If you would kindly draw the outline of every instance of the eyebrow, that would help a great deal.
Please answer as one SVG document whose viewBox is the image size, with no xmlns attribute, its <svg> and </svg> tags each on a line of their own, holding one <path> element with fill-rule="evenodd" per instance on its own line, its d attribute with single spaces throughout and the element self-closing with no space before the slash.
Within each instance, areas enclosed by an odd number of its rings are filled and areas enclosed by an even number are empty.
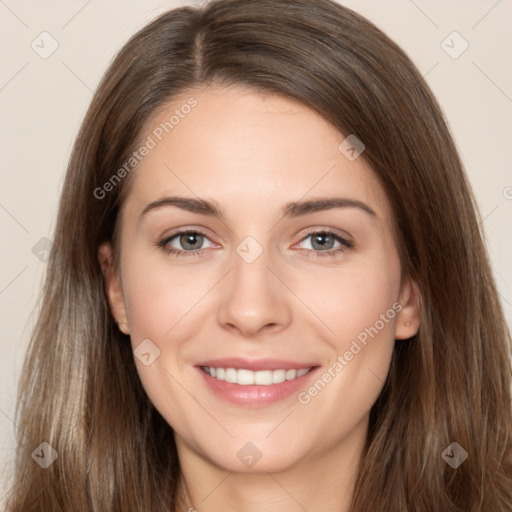
<svg viewBox="0 0 512 512">
<path fill-rule="evenodd" d="M 225 217 L 224 216 L 220 208 L 213 203 L 203 199 L 179 197 L 175 196 L 169 196 L 157 200 L 148 204 L 143 210 L 140 215 L 141 218 L 150 211 L 164 207 L 176 207 L 188 211 L 199 214 L 221 218 Z"/>
<path fill-rule="evenodd" d="M 293 218 L 312 213 L 337 208 L 357 208 L 365 212 L 373 217 L 377 216 L 374 210 L 366 204 L 358 200 L 341 197 L 330 197 L 311 200 L 294 202 L 287 203 L 282 210 L 282 217 L 291 217 Z M 215 217 L 221 219 L 225 218 L 223 211 L 216 203 L 202 199 L 173 196 L 169 196 L 157 200 L 148 204 L 142 211 L 140 215 L 141 220 L 148 212 L 165 207 L 174 207 L 194 213 Z"/>
<path fill-rule="evenodd" d="M 375 211 L 363 202 L 354 199 L 346 198 L 324 198 L 312 200 L 288 203 L 284 208 L 282 214 L 283 217 L 296 217 L 307 214 L 335 208 L 358 208 L 374 217 L 377 217 Z"/>
</svg>

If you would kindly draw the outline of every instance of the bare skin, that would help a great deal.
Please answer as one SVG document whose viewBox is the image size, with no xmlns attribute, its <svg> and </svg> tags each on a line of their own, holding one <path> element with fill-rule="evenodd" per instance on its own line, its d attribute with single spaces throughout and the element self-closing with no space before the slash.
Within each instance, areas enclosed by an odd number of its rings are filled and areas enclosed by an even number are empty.
<svg viewBox="0 0 512 512">
<path fill-rule="evenodd" d="M 411 279 L 401 279 L 401 266 L 395 242 L 390 205 L 377 179 L 362 157 L 350 162 L 337 147 L 345 137 L 311 110 L 283 97 L 261 93 L 237 85 L 193 91 L 176 98 L 150 121 L 143 139 L 192 95 L 198 103 L 140 162 L 121 212 L 120 273 L 112 264 L 112 246 L 104 244 L 98 249 L 112 312 L 124 333 L 130 334 L 134 350 L 146 338 L 161 352 L 149 366 L 136 359 L 139 375 L 149 397 L 174 430 L 182 470 L 180 510 L 266 512 L 347 511 L 368 427 L 368 413 L 379 395 L 388 372 L 395 340 L 405 343 L 419 328 L 419 295 Z M 246 360 L 277 359 L 315 366 L 315 373 L 307 374 L 299 391 L 268 404 L 254 405 L 235 404 L 213 392 L 197 364 L 204 360 L 237 356 Z M 212 201 L 225 214 L 220 218 L 166 204 L 146 209 L 149 205 L 171 195 Z M 350 199 L 352 203 L 295 216 L 283 216 L 283 207 L 292 202 L 336 198 Z M 355 351 L 353 342 L 371 326 L 377 332 Z M 199 233 L 192 248 L 186 236 L 173 236 L 182 229 Z M 252 465 L 239 455 L 244 445 L 258 461 Z M 190 252 L 179 257 L 165 249 Z M 246 255 L 260 255 L 250 263 Z"/>
</svg>

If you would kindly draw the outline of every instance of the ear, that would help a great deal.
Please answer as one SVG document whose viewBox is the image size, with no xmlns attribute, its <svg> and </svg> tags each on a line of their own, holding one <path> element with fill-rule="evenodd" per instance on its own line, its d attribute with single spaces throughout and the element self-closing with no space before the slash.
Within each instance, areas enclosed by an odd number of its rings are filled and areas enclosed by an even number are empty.
<svg viewBox="0 0 512 512">
<path fill-rule="evenodd" d="M 101 267 L 106 293 L 112 314 L 117 323 L 120 330 L 125 334 L 129 334 L 128 322 L 125 303 L 119 274 L 114 264 L 113 251 L 111 244 L 107 242 L 100 244 L 98 251 L 98 259 Z"/>
<path fill-rule="evenodd" d="M 402 284 L 400 295 L 398 301 L 401 306 L 401 308 L 397 315 L 395 327 L 395 339 L 408 339 L 415 335 L 418 331 L 420 325 L 421 311 L 421 295 L 418 286 L 411 278 L 407 277 Z"/>
</svg>

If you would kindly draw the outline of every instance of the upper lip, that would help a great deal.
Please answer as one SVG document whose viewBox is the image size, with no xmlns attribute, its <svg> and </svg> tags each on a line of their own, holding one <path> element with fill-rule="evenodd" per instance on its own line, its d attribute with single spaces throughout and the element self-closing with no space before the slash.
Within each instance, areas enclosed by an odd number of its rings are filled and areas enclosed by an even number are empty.
<svg viewBox="0 0 512 512">
<path fill-rule="evenodd" d="M 202 367 L 227 368 L 244 369 L 255 371 L 261 370 L 296 369 L 302 369 L 314 367 L 316 365 L 312 363 L 305 363 L 287 360 L 267 359 L 248 360 L 241 358 L 224 358 L 222 359 L 213 359 L 200 362 L 197 366 Z"/>
</svg>

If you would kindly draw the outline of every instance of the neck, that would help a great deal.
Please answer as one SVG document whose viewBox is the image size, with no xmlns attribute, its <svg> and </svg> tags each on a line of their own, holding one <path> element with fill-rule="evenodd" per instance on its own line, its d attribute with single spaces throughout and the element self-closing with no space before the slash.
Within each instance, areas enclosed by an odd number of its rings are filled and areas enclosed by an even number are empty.
<svg viewBox="0 0 512 512">
<path fill-rule="evenodd" d="M 306 510 L 310 512 L 349 512 L 358 466 L 365 443 L 368 422 L 365 421 L 335 446 L 330 446 L 312 455 L 307 455 L 283 471 L 275 472 L 264 471 L 245 473 L 229 471 L 218 466 L 192 449 L 176 433 L 176 442 L 180 459 L 181 473 L 178 487 L 179 511 L 215 512 L 219 510 L 226 512 L 298 512 Z"/>
</svg>

